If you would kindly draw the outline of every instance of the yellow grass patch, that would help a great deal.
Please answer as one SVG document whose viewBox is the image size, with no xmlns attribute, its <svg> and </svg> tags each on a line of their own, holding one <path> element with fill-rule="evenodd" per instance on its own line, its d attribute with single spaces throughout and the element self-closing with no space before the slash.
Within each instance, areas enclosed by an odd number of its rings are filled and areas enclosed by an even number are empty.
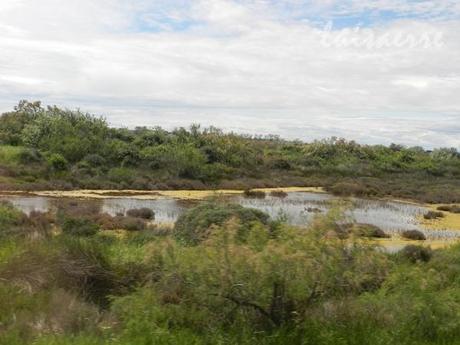
<svg viewBox="0 0 460 345">
<path fill-rule="evenodd" d="M 433 249 L 441 249 L 450 246 L 459 242 L 459 239 L 443 240 L 429 240 L 421 241 L 409 240 L 401 238 L 395 237 L 385 239 L 374 239 L 375 242 L 383 247 L 389 248 L 396 247 L 403 247 L 407 245 L 418 245 L 426 247 L 430 247 Z"/>
<path fill-rule="evenodd" d="M 421 224 L 425 227 L 429 229 L 440 230 L 446 229 L 453 230 L 460 230 L 460 214 L 451 213 L 451 212 L 442 211 L 445 217 L 431 220 L 424 219 L 422 215 L 419 220 Z M 426 205 L 430 210 L 437 211 L 437 207 L 442 205 Z"/>
<path fill-rule="evenodd" d="M 90 198 L 96 199 L 115 198 L 119 197 L 149 200 L 165 198 L 171 198 L 185 200 L 197 200 L 204 199 L 208 197 L 232 195 L 239 195 L 245 192 L 242 190 L 232 190 L 223 189 L 219 190 L 160 190 L 150 191 L 128 190 L 84 190 L 62 191 L 43 191 L 23 192 L 19 191 L 1 192 L 5 195 L 11 195 L 24 194 L 48 197 Z M 256 191 L 263 191 L 267 193 L 274 191 L 324 193 L 323 189 L 319 187 L 287 187 L 285 188 L 271 188 L 253 189 Z"/>
</svg>

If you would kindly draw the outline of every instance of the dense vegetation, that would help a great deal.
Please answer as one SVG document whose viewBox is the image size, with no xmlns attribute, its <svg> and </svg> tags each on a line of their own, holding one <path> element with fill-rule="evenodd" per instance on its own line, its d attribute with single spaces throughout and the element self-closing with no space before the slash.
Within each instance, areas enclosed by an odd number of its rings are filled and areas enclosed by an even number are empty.
<svg viewBox="0 0 460 345">
<path fill-rule="evenodd" d="M 174 344 L 310 344 L 314 345 L 359 344 L 457 344 L 460 338 L 460 246 L 434 251 L 413 244 L 397 254 L 386 254 L 357 233 L 344 239 L 336 233 L 342 212 L 336 208 L 327 215 L 319 216 L 307 230 L 286 225 L 281 220 L 271 221 L 260 213 L 215 201 L 202 204 L 187 212 L 176 227 L 170 230 L 151 225 L 137 231 L 103 230 L 111 219 L 90 205 L 72 201 L 61 206 L 54 214 L 33 212 L 27 216 L 6 203 L 0 205 L 0 344 L 70 344 L 74 345 L 115 344 L 125 345 Z M 135 216 L 145 222 L 146 211 L 139 210 L 128 215 L 117 215 L 118 221 Z M 188 228 L 193 236 L 199 234 L 200 241 L 183 241 Z"/>
<path fill-rule="evenodd" d="M 426 151 L 418 147 L 407 148 L 398 145 L 384 146 L 380 145 L 370 146 L 335 138 L 311 143 L 283 140 L 275 136 L 253 137 L 223 132 L 215 128 L 201 129 L 197 124 L 189 129 L 179 128 L 170 132 L 161 129 L 140 127 L 132 130 L 124 128 L 110 128 L 105 120 L 77 111 L 64 110 L 56 107 L 42 107 L 40 103 L 23 101 L 11 112 L 3 114 L 0 118 L 0 189 L 70 189 L 74 188 L 107 189 L 166 189 L 239 188 L 286 186 L 324 186 L 334 193 L 346 195 L 392 196 L 418 199 L 429 202 L 460 202 L 460 153 L 455 149 L 437 149 L 433 151 Z"/>
</svg>

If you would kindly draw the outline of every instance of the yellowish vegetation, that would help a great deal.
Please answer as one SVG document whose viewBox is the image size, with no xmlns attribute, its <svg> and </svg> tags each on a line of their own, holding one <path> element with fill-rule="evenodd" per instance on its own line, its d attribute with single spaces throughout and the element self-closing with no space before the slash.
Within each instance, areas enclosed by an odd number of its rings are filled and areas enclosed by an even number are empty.
<svg viewBox="0 0 460 345">
<path fill-rule="evenodd" d="M 457 214 L 449 212 L 443 212 L 444 216 L 445 217 L 431 220 L 424 219 L 422 215 L 419 220 L 421 224 L 425 227 L 429 229 L 440 230 L 446 229 L 455 230 L 460 230 L 460 214 Z M 427 205 L 425 206 L 431 210 L 436 211 L 438 206 L 442 205 Z"/>
<path fill-rule="evenodd" d="M 434 240 L 419 241 L 411 240 L 400 238 L 394 236 L 387 239 L 375 239 L 374 241 L 379 245 L 385 248 L 391 249 L 394 248 L 396 249 L 401 247 L 401 248 L 407 245 L 418 245 L 426 247 L 430 247 L 433 249 L 441 249 L 450 246 L 459 242 L 458 239 Z"/>
<path fill-rule="evenodd" d="M 244 190 L 161 190 L 151 191 L 129 190 L 85 190 L 63 191 L 40 191 L 26 192 L 16 191 L 2 192 L 2 194 L 14 195 L 17 194 L 26 194 L 39 196 L 56 197 L 85 198 L 89 198 L 100 199 L 122 197 L 125 198 L 132 198 L 148 200 L 152 199 L 171 198 L 185 200 L 198 200 L 214 196 L 237 195 L 243 194 Z M 287 187 L 285 188 L 271 188 L 253 189 L 256 191 L 262 191 L 268 193 L 274 191 L 324 193 L 323 187 Z"/>
</svg>

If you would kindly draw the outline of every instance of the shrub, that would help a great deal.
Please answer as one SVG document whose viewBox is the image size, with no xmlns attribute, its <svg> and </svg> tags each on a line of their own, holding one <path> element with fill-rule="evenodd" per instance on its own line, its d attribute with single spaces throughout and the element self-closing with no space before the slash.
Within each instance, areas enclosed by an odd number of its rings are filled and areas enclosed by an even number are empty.
<svg viewBox="0 0 460 345">
<path fill-rule="evenodd" d="M 133 179 L 133 173 L 134 172 L 129 169 L 125 168 L 113 168 L 108 172 L 108 176 L 109 180 L 118 183 L 124 183 L 122 182 L 128 183 L 132 183 Z"/>
<path fill-rule="evenodd" d="M 407 245 L 402 249 L 401 254 L 403 257 L 409 260 L 414 263 L 418 261 L 427 262 L 432 258 L 433 254 L 431 248 L 427 247 L 420 246 L 414 245 Z"/>
<path fill-rule="evenodd" d="M 460 206 L 456 205 L 444 205 L 437 207 L 438 212 L 439 211 L 442 211 L 454 213 L 460 213 Z"/>
<path fill-rule="evenodd" d="M 405 231 L 402 233 L 402 237 L 407 239 L 414 240 L 426 240 L 426 237 L 421 231 L 417 230 L 407 230 L 409 231 Z"/>
<path fill-rule="evenodd" d="M 146 224 L 144 220 L 139 218 L 129 217 L 116 217 L 117 225 L 118 223 L 118 228 L 121 229 L 131 231 L 140 231 L 145 229 L 146 228 Z"/>
<path fill-rule="evenodd" d="M 174 233 L 176 238 L 189 244 L 197 244 L 207 238 L 209 229 L 212 225 L 222 226 L 227 221 L 232 218 L 238 219 L 240 223 L 239 230 L 240 237 L 244 237 L 250 229 L 251 223 L 260 221 L 263 225 L 268 223 L 269 216 L 261 211 L 249 208 L 245 208 L 240 205 L 232 204 L 223 204 L 207 202 L 190 209 L 180 216 L 176 222 L 174 229 Z"/>
<path fill-rule="evenodd" d="M 270 192 L 270 196 L 274 197 L 283 198 L 287 197 L 288 195 L 287 193 L 281 190 L 275 190 Z"/>
<path fill-rule="evenodd" d="M 65 217 L 62 223 L 62 230 L 64 233 L 76 236 L 92 236 L 96 234 L 99 230 L 99 225 L 95 223 L 90 219 Z"/>
<path fill-rule="evenodd" d="M 55 153 L 51 155 L 47 159 L 49 167 L 50 166 L 52 170 L 57 171 L 63 171 L 67 170 L 68 166 L 68 162 L 63 155 L 56 153 Z"/>
<path fill-rule="evenodd" d="M 127 215 L 130 217 L 139 218 L 150 220 L 154 219 L 155 214 L 152 209 L 146 208 L 140 208 L 138 209 L 131 209 L 127 211 Z"/>
<path fill-rule="evenodd" d="M 366 187 L 356 182 L 340 182 L 335 184 L 328 188 L 329 191 L 336 195 L 345 196 L 362 196 L 367 194 L 367 190 Z"/>
<path fill-rule="evenodd" d="M 0 202 L 0 238 L 6 236 L 12 235 L 18 233 L 18 227 L 24 225 L 26 219 L 26 215 L 14 207 L 11 203 L 7 202 Z"/>
<path fill-rule="evenodd" d="M 15 208 L 12 204 L 8 202 L 0 201 L 0 231 L 3 230 L 7 230 L 7 227 L 18 225 L 24 220 L 25 216 L 22 212 Z"/>
<path fill-rule="evenodd" d="M 85 238 L 65 237 L 59 240 L 58 247 L 59 250 L 58 255 L 55 259 L 57 267 L 56 277 L 58 285 L 68 290 L 80 292 L 86 299 L 100 305 L 107 306 L 109 301 L 109 295 L 116 292 L 119 280 L 112 267 L 109 262 L 106 247 L 96 238 Z"/>
<path fill-rule="evenodd" d="M 371 224 L 354 224 L 353 228 L 355 232 L 358 236 L 364 237 L 375 238 L 390 238 L 390 236 L 383 231 L 383 230 L 376 226 Z"/>
<path fill-rule="evenodd" d="M 37 163 L 41 162 L 43 158 L 41 154 L 38 150 L 34 149 L 25 149 L 20 152 L 19 157 L 19 162 L 24 165 L 32 163 Z"/>
<path fill-rule="evenodd" d="M 434 211 L 427 211 L 429 212 L 425 213 L 423 217 L 428 220 L 436 219 L 444 217 L 444 214 L 442 212 Z"/>
<path fill-rule="evenodd" d="M 97 154 L 92 154 L 85 156 L 86 157 L 82 160 L 91 166 L 92 167 L 97 167 L 102 166 L 106 164 L 106 160 L 101 156 Z"/>
<path fill-rule="evenodd" d="M 244 196 L 248 198 L 258 198 L 263 199 L 266 197 L 266 193 L 263 191 L 261 191 L 251 190 L 248 189 L 243 192 Z"/>
</svg>

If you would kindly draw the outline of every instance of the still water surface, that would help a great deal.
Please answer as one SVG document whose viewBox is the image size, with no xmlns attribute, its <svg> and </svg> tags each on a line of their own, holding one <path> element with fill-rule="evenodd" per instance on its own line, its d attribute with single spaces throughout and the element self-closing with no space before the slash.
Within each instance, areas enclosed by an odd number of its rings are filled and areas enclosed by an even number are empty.
<svg viewBox="0 0 460 345">
<path fill-rule="evenodd" d="M 347 200 L 348 209 L 346 217 L 357 222 L 376 225 L 389 234 L 397 234 L 406 230 L 417 229 L 424 232 L 428 239 L 447 239 L 460 237 L 460 232 L 451 229 L 439 230 L 427 230 L 422 227 L 417 219 L 428 210 L 422 206 L 401 202 L 353 198 Z M 308 225 L 316 214 L 325 212 L 339 202 L 339 198 L 326 194 L 299 192 L 291 192 L 284 198 L 269 196 L 265 198 L 247 198 L 241 195 L 225 197 L 227 199 L 247 207 L 255 208 L 263 211 L 270 215 L 273 220 L 281 216 L 293 225 Z M 130 209 L 146 207 L 152 209 L 155 213 L 155 222 L 162 223 L 173 223 L 186 209 L 196 205 L 200 201 L 185 201 L 172 198 L 163 198 L 151 200 L 119 197 L 105 199 L 91 200 L 79 199 L 79 202 L 90 202 L 98 204 L 102 212 L 114 215 L 125 212 Z M 4 196 L 0 198 L 9 201 L 24 212 L 29 213 L 34 210 L 44 212 L 51 210 L 55 210 L 62 199 L 50 197 L 32 196 Z"/>
</svg>

